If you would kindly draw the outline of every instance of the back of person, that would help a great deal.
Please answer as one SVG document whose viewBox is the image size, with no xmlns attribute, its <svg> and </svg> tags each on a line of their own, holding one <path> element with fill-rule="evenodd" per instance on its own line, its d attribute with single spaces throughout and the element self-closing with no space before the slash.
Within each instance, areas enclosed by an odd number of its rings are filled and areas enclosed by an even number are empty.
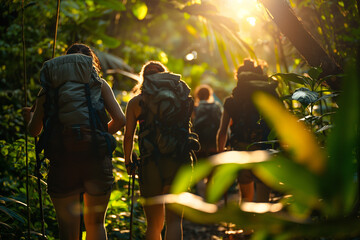
<svg viewBox="0 0 360 240">
<path fill-rule="evenodd" d="M 46 99 L 44 107 L 45 122 L 44 131 L 40 138 L 37 150 L 39 152 L 44 149 L 46 158 L 51 158 L 62 155 L 66 153 L 73 154 L 78 154 L 92 152 L 98 155 L 105 155 L 106 151 L 110 156 L 115 146 L 115 140 L 107 131 L 108 118 L 105 111 L 104 103 L 101 93 L 102 81 L 92 65 L 92 57 L 81 54 L 69 54 L 52 59 L 44 63 L 40 76 L 41 84 L 46 94 Z"/>
<path fill-rule="evenodd" d="M 189 139 L 190 135 L 189 126 L 190 116 L 193 105 L 193 100 L 189 94 L 190 90 L 186 83 L 179 79 L 181 75 L 165 72 L 145 76 L 146 80 L 143 85 L 142 90 L 143 101 L 141 102 L 142 112 L 141 116 L 142 120 L 140 124 L 139 143 L 141 158 L 154 157 L 161 155 L 165 155 L 174 158 L 184 158 L 190 151 Z"/>
<path fill-rule="evenodd" d="M 191 160 L 190 153 L 197 143 L 196 136 L 190 132 L 190 117 L 193 105 L 193 100 L 189 94 L 190 90 L 186 83 L 182 81 L 180 75 L 169 72 L 165 66 L 159 62 L 151 61 L 144 65 L 140 74 L 143 81 L 141 84 L 141 93 L 130 100 L 126 109 L 126 125 L 124 137 L 124 142 L 125 164 L 128 174 L 134 174 L 134 159 L 132 159 L 133 143 L 137 122 L 139 122 L 140 127 L 138 135 L 139 139 L 140 161 L 138 168 L 140 191 L 142 197 L 149 198 L 169 193 L 172 182 L 180 167 L 186 164 L 191 165 Z M 182 239 L 182 226 L 181 217 L 168 208 L 165 203 L 161 203 L 153 205 L 144 205 L 144 209 L 147 221 L 146 239 L 161 239 L 161 233 L 166 218 L 166 224 L 165 239 L 171 240 Z"/>
<path fill-rule="evenodd" d="M 67 51 L 65 56 L 60 56 L 45 62 L 40 73 L 40 79 L 42 88 L 36 101 L 34 113 L 27 107 L 23 108 L 25 120 L 29 122 L 28 127 L 29 133 L 33 136 L 41 135 L 36 148 L 37 155 L 44 150 L 44 154 L 50 161 L 47 183 L 48 191 L 55 209 L 59 226 L 60 239 L 77 239 L 81 233 L 80 219 L 82 211 L 88 238 L 103 240 L 107 239 L 104 221 L 107 207 L 111 192 L 114 177 L 112 173 L 113 168 L 112 164 L 110 144 L 116 145 L 115 140 L 112 135 L 125 125 L 125 117 L 109 85 L 99 77 L 100 63 L 90 47 L 84 44 L 74 43 Z M 80 203 L 81 195 L 83 196 L 84 202 Z M 107 112 L 111 118 L 107 118 Z"/>
<path fill-rule="evenodd" d="M 264 91 L 275 96 L 276 94 L 275 89 L 278 85 L 275 83 L 269 83 L 266 75 L 259 73 L 247 71 L 239 72 L 237 76 L 238 80 L 237 86 L 233 89 L 233 94 L 225 100 L 224 107 L 229 114 L 232 120 L 230 142 L 232 148 L 239 150 L 248 150 L 265 149 L 268 147 L 264 144 L 256 144 L 247 149 L 250 144 L 263 141 L 267 141 L 270 131 L 269 127 L 259 113 L 252 100 L 253 93 L 257 91 Z"/>
<path fill-rule="evenodd" d="M 194 110 L 195 116 L 193 122 L 194 133 L 198 133 L 200 145 L 201 143 L 201 148 L 200 152 L 205 153 L 211 154 L 216 152 L 216 136 L 219 126 L 222 112 L 221 105 L 217 102 L 208 102 L 204 100 L 201 100 Z"/>
</svg>

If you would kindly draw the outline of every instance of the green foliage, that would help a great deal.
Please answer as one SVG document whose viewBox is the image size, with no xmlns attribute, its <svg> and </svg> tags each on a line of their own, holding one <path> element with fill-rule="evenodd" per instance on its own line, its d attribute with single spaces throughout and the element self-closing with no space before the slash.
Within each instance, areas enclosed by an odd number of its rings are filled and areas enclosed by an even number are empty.
<svg viewBox="0 0 360 240">
<path fill-rule="evenodd" d="M 128 191 L 129 187 L 128 183 L 129 179 L 124 165 L 124 161 L 122 158 L 116 157 L 113 162 L 114 167 L 115 183 L 110 199 L 108 207 L 106 222 L 106 227 L 108 231 L 109 239 L 124 239 L 129 238 L 130 217 L 131 203 L 131 196 Z M 138 200 L 139 196 L 139 188 L 138 181 L 136 181 L 135 184 L 134 210 L 133 215 L 133 237 L 136 239 L 141 239 L 145 232 L 145 221 L 143 213 L 143 209 Z"/>
<path fill-rule="evenodd" d="M 315 37 L 317 39 L 322 42 L 324 49 L 342 65 L 345 62 L 351 58 L 355 59 L 355 53 L 354 49 L 356 49 L 358 45 L 358 41 L 360 37 L 359 24 L 359 2 L 355 0 L 343 1 L 328 1 L 306 0 L 307 1 L 292 0 L 293 6 L 296 10 L 299 17 L 304 21 L 306 26 Z"/>
<path fill-rule="evenodd" d="M 0 201 L 1 213 L 1 236 L 7 239 L 20 239 L 25 237 L 27 226 L 26 188 L 26 172 L 25 139 L 20 139 L 9 144 L 3 140 L 0 141 L 1 151 L 1 166 L 0 179 L 2 192 L 2 196 Z M 28 139 L 28 146 L 29 174 L 29 189 L 30 197 L 29 201 L 30 205 L 30 217 L 32 234 L 38 235 L 41 230 L 39 203 L 39 197 L 37 189 L 37 177 L 35 173 L 35 164 L 34 143 L 33 139 Z M 52 204 L 48 195 L 43 195 L 44 213 L 46 221 L 46 233 L 49 237 L 49 239 L 53 239 L 58 233 L 54 210 Z M 41 175 L 46 176 L 46 165 L 42 168 Z M 43 192 L 45 192 L 46 184 L 43 180 L 42 185 Z"/>
<path fill-rule="evenodd" d="M 184 209 L 184 215 L 192 221 L 212 223 L 231 222 L 243 227 L 255 230 L 254 238 L 269 239 L 318 238 L 348 238 L 359 236 L 360 230 L 355 226 L 360 223 L 358 219 L 359 214 L 358 201 L 358 182 L 355 178 L 359 163 L 357 157 L 359 145 L 359 122 L 360 112 L 352 106 L 359 101 L 359 87 L 357 82 L 358 76 L 355 68 L 349 68 L 346 77 L 346 83 L 339 104 L 340 108 L 335 117 L 335 125 L 326 141 L 325 149 L 318 144 L 315 135 L 311 134 L 307 128 L 270 96 L 259 92 L 254 95 L 254 101 L 266 119 L 276 129 L 283 151 L 270 155 L 265 151 L 243 152 L 230 151 L 216 155 L 201 163 L 194 169 L 194 182 L 206 177 L 210 172 L 215 171 L 210 181 L 214 182 L 209 187 L 206 202 L 191 194 L 183 195 L 186 188 L 183 179 L 188 179 L 191 174 L 191 169 L 183 169 L 177 177 L 173 190 L 176 195 L 164 196 L 163 200 L 172 204 L 174 209 L 180 212 Z M 212 203 L 218 201 L 229 186 L 229 182 L 235 180 L 237 170 L 246 168 L 251 168 L 256 176 L 273 189 L 283 193 L 285 197 L 277 203 L 241 203 L 240 207 L 232 204 L 219 208 Z"/>
<path fill-rule="evenodd" d="M 148 9 L 146 4 L 142 2 L 138 3 L 137 3 L 133 6 L 132 11 L 134 15 L 135 15 L 138 20 L 142 20 L 146 17 Z"/>
<path fill-rule="evenodd" d="M 239 20 L 235 21 L 220 11 L 226 1 L 157 1 L 75 0 L 61 2 L 59 27 L 57 39 L 56 56 L 63 54 L 66 48 L 74 42 L 83 42 L 103 52 L 108 52 L 121 58 L 137 72 L 147 60 L 158 60 L 167 65 L 171 71 L 182 74 L 185 81 L 193 88 L 204 82 L 211 82 L 221 97 L 228 95 L 233 87 L 232 70 L 246 57 L 265 59 L 269 64 L 269 71 L 274 73 L 275 65 L 279 73 L 272 76 L 279 81 L 278 91 L 290 110 L 316 134 L 316 140 L 312 140 L 301 129 L 306 127 L 290 121 L 277 121 L 284 114 L 276 115 L 273 125 L 277 127 L 280 139 L 288 139 L 282 145 L 286 153 L 272 156 L 272 160 L 256 163 L 240 162 L 221 163 L 221 158 L 232 159 L 243 159 L 247 156 L 220 155 L 215 162 L 200 162 L 194 173 L 185 171 L 186 179 L 193 179 L 193 185 L 214 170 L 214 181 L 209 186 L 208 204 L 194 198 L 192 203 L 199 203 L 199 208 L 187 208 L 186 215 L 201 222 L 228 221 L 259 229 L 254 237 L 260 239 L 277 234 L 279 239 L 291 236 L 341 236 L 340 229 L 349 236 L 356 236 L 359 222 L 350 217 L 340 218 L 340 214 L 347 215 L 353 211 L 354 198 L 358 195 L 353 184 L 355 167 L 357 163 L 354 148 L 358 143 L 357 131 L 350 127 L 358 123 L 358 107 L 354 103 L 358 96 L 357 92 L 345 90 L 347 99 L 339 103 L 340 110 L 334 121 L 333 112 L 337 109 L 335 101 L 338 94 L 323 85 L 334 76 L 323 77 L 319 67 L 309 69 L 287 38 L 282 36 L 267 14 L 257 15 L 257 28 L 251 28 Z M 0 232 L 3 239 L 22 239 L 26 228 L 25 185 L 25 135 L 20 110 L 24 103 L 24 72 L 22 58 L 22 1 L 6 0 L 0 6 L 0 119 L 0 143 L 1 147 L 0 178 L 2 193 L 0 200 Z M 291 0 L 292 6 L 307 28 L 332 56 L 342 65 L 348 59 L 353 59 L 360 35 L 357 0 L 343 1 Z M 213 208 L 213 203 L 219 199 L 236 177 L 236 171 L 241 168 L 254 168 L 278 191 L 290 193 L 292 197 L 284 198 L 281 202 L 286 213 L 300 221 L 284 221 L 284 217 L 271 212 L 262 214 L 245 212 L 234 205 L 211 214 L 200 207 Z M 42 63 L 51 57 L 55 27 L 56 1 L 25 1 L 24 12 L 24 26 L 28 105 L 32 104 L 39 89 L 38 76 Z M 110 239 L 128 238 L 129 216 L 128 180 L 122 161 L 123 152 L 120 134 L 114 162 L 116 182 L 110 202 L 106 224 Z M 49 239 L 54 239 L 58 232 L 53 208 L 49 197 L 44 193 L 46 228 Z M 120 91 L 122 96 L 131 96 L 121 92 L 131 89 L 137 83 L 125 77 L 114 74 L 108 78 L 115 90 Z M 40 229 L 38 195 L 34 193 L 31 197 L 31 227 L 35 235 Z M 144 236 L 145 226 L 144 218 L 140 204 L 135 202 L 135 237 L 140 239 Z M 33 138 L 29 138 L 29 172 L 33 175 L 35 158 Z M 315 141 L 326 147 L 327 160 L 320 164 L 316 146 Z M 176 194 L 188 188 L 189 183 L 178 176 L 180 183 L 173 187 Z M 306 88 L 303 93 L 308 102 L 299 103 L 300 98 L 292 97 L 298 88 Z M 356 88 L 354 70 L 349 70 L 348 89 Z M 30 176 L 30 192 L 36 193 L 36 176 Z M 187 53 L 197 52 L 197 58 L 190 61 L 184 59 Z M 44 176 L 43 188 L 45 188 L 47 165 L 46 161 L 41 171 Z M 318 174 L 316 164 L 325 168 L 325 173 Z M 310 223 L 300 222 L 310 216 Z M 269 209 L 275 208 L 279 205 L 268 205 Z M 275 110 L 269 106 L 270 111 L 269 117 Z M 295 72 L 286 74 L 280 70 Z M 316 98 L 307 97 L 317 94 Z M 281 47 L 285 53 L 282 57 Z M 327 223 L 324 218 L 330 219 Z"/>
<path fill-rule="evenodd" d="M 5 140 L 0 140 L 1 153 L 0 172 L 0 178 L 2 193 L 0 197 L 0 222 L 1 236 L 5 239 L 20 239 L 26 237 L 27 221 L 26 194 L 25 140 L 21 139 L 9 144 Z M 109 239 L 121 239 L 129 237 L 130 207 L 130 197 L 128 194 L 128 177 L 124 165 L 123 158 L 115 157 L 113 162 L 115 181 L 114 188 L 110 200 L 105 224 L 109 234 Z M 37 177 L 34 173 L 35 169 L 35 152 L 33 139 L 28 139 L 28 146 L 29 172 L 30 175 L 29 180 L 31 227 L 32 234 L 40 236 L 41 224 L 38 189 L 37 188 Z M 41 175 L 43 176 L 42 185 L 46 235 L 51 239 L 55 239 L 58 234 L 58 227 L 53 206 L 48 194 L 45 193 L 48 168 L 48 163 L 46 160 L 41 169 Z M 134 220 L 134 236 L 137 240 L 144 236 L 145 228 L 145 221 L 142 208 L 138 200 L 139 192 L 138 180 L 135 185 Z M 122 155 L 123 151 L 120 142 L 116 150 L 116 155 Z"/>
<path fill-rule="evenodd" d="M 327 80 L 334 78 L 336 76 L 329 76 L 321 77 L 322 68 L 310 68 L 306 74 L 288 73 L 278 73 L 271 76 L 271 78 L 276 79 L 279 83 L 280 87 L 278 89 L 281 97 L 293 112 L 303 121 L 321 138 L 325 138 L 327 134 L 332 127 L 331 123 L 333 122 L 332 116 L 336 109 L 336 104 L 334 100 L 340 93 L 332 91 L 323 83 Z"/>
</svg>

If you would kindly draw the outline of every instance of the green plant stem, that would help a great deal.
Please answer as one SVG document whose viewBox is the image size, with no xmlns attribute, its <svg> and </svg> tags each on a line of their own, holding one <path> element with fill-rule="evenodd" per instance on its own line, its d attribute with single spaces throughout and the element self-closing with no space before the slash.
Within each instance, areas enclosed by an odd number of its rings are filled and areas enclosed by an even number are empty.
<svg viewBox="0 0 360 240">
<path fill-rule="evenodd" d="M 28 139 L 27 128 L 26 126 L 27 124 L 24 120 L 25 132 L 25 151 L 26 161 L 25 159 L 26 165 L 25 164 L 26 170 L 26 193 L 27 213 L 27 239 L 30 239 L 30 220 L 29 191 L 29 169 L 28 148 Z M 23 67 L 24 87 L 24 105 L 26 108 L 27 104 L 27 83 L 26 78 L 27 80 L 26 63 L 26 50 L 25 52 L 26 47 L 25 43 L 24 24 L 24 0 L 22 0 L 22 31 L 23 61 Z"/>
</svg>

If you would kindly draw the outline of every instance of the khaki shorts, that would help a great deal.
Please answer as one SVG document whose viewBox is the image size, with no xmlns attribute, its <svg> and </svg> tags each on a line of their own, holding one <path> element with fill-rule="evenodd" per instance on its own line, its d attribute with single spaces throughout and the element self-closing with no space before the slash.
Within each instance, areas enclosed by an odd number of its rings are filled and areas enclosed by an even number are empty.
<svg viewBox="0 0 360 240">
<path fill-rule="evenodd" d="M 107 157 L 100 159 L 95 158 L 90 154 L 72 154 L 74 155 L 65 154 L 61 156 L 56 156 L 50 160 L 50 169 L 48 175 L 48 192 L 51 197 L 59 198 L 84 193 L 96 196 L 105 195 L 111 191 L 114 179 L 112 171 L 113 167 L 111 158 Z"/>
<path fill-rule="evenodd" d="M 164 157 L 160 157 L 157 159 L 148 159 L 141 161 L 139 168 L 139 181 L 141 196 L 146 198 L 161 195 L 163 194 L 163 187 L 171 185 L 180 167 L 187 163 L 190 165 L 191 160 L 185 161 L 182 159 L 176 159 Z"/>
</svg>

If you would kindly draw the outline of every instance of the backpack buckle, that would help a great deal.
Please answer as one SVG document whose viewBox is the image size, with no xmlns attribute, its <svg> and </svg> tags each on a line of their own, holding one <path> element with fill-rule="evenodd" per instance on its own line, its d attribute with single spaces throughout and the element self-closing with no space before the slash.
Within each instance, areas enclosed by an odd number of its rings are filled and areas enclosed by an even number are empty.
<svg viewBox="0 0 360 240">
<path fill-rule="evenodd" d="M 79 141 L 83 139 L 83 136 L 82 135 L 80 126 L 73 126 L 71 127 L 72 131 L 72 132 L 77 140 L 79 140 Z"/>
</svg>

